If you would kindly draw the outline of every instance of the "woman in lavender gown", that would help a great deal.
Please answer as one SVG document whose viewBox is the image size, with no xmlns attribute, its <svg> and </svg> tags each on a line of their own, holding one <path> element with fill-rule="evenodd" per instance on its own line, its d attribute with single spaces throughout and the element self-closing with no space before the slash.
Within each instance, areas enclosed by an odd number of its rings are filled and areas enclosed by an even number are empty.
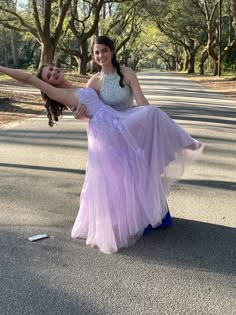
<svg viewBox="0 0 236 315">
<path fill-rule="evenodd" d="M 158 227 L 166 211 L 166 199 L 170 186 L 183 174 L 184 168 L 198 158 L 202 151 L 203 145 L 191 137 L 178 125 L 156 106 L 139 106 L 125 112 L 119 112 L 106 105 L 99 99 L 96 91 L 90 88 L 79 89 L 72 86 L 65 78 L 62 70 L 52 66 L 43 66 L 39 74 L 40 79 L 22 71 L 0 66 L 0 71 L 24 83 L 30 84 L 43 91 L 50 127 L 59 118 L 66 107 L 74 110 L 82 103 L 87 104 L 87 109 L 90 119 L 88 126 L 88 159 L 85 179 L 81 194 L 80 209 L 72 230 L 72 238 L 85 238 L 87 244 L 100 249 L 104 253 L 113 253 L 121 248 L 130 246 L 141 237 L 146 226 Z"/>
</svg>

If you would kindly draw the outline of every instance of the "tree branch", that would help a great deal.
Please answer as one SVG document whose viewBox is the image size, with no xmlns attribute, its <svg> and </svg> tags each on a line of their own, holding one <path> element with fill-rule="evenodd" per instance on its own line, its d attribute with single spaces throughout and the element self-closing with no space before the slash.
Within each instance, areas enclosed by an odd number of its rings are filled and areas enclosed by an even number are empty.
<svg viewBox="0 0 236 315">
<path fill-rule="evenodd" d="M 2 10 L 2 11 L 7 13 L 13 16 L 17 19 L 21 26 L 23 26 L 25 30 L 27 30 L 29 32 L 38 40 L 40 39 L 37 33 L 37 30 L 29 25 L 25 21 L 20 15 L 13 11 L 5 8 L 2 6 L 0 6 L 0 10 Z M 1 25 L 1 21 L 0 23 Z"/>
<path fill-rule="evenodd" d="M 63 25 L 64 20 L 68 10 L 69 10 L 70 5 L 72 1 L 73 0 L 66 0 L 65 4 L 60 7 L 59 15 L 57 23 L 54 34 L 54 41 L 57 43 L 59 39 Z"/>
<path fill-rule="evenodd" d="M 44 42 L 45 41 L 45 37 L 43 33 L 40 21 L 38 12 L 37 7 L 36 1 L 34 0 L 32 1 L 33 5 L 33 14 L 37 30 L 38 30 L 38 33 L 41 40 L 42 41 Z"/>
<path fill-rule="evenodd" d="M 11 29 L 12 30 L 22 32 L 26 30 L 22 28 L 22 29 L 12 25 L 8 24 L 8 23 L 1 20 L 0 23 L 2 25 L 6 27 L 7 29 Z"/>
<path fill-rule="evenodd" d="M 51 13 L 51 1 L 44 1 L 44 16 L 43 33 L 44 33 L 46 37 L 50 37 L 50 29 Z M 61 1 L 59 1 L 59 8 L 61 4 Z"/>
</svg>

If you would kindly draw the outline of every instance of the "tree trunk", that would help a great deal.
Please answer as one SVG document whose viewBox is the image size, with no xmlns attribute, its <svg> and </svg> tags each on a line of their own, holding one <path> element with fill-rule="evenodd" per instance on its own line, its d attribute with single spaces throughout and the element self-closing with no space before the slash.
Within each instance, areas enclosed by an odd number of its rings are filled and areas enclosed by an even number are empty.
<svg viewBox="0 0 236 315">
<path fill-rule="evenodd" d="M 178 63 L 178 70 L 181 71 L 183 70 L 184 66 L 184 62 L 182 61 Z"/>
<path fill-rule="evenodd" d="M 8 59 L 8 51 L 7 47 L 6 34 L 4 30 L 3 30 L 2 34 L 3 50 L 4 65 L 7 67 L 9 66 Z"/>
<path fill-rule="evenodd" d="M 189 60 L 189 56 L 188 55 L 185 57 L 184 66 L 184 71 L 187 71 L 188 69 Z"/>
<path fill-rule="evenodd" d="M 75 56 L 74 54 L 73 56 L 77 63 L 78 67 L 78 73 L 84 75 L 86 75 L 87 71 L 87 56 L 86 59 L 82 56 L 84 55 L 79 55 L 79 54 Z"/>
<path fill-rule="evenodd" d="M 51 43 L 42 43 L 41 46 L 41 52 L 39 68 L 40 67 L 43 65 L 51 65 L 53 62 L 55 54 L 55 48 L 53 44 Z"/>
<path fill-rule="evenodd" d="M 79 73 L 83 75 L 86 75 L 87 71 L 87 56 L 85 57 L 82 55 L 80 59 L 80 71 Z"/>
<path fill-rule="evenodd" d="M 188 74 L 192 74 L 195 73 L 195 57 L 193 56 L 191 56 L 189 60 L 188 69 Z"/>
<path fill-rule="evenodd" d="M 190 46 L 188 50 L 189 58 L 188 70 L 188 74 L 190 74 L 195 73 L 195 55 L 196 53 L 195 48 L 195 44 L 194 40 L 190 40 Z"/>
<path fill-rule="evenodd" d="M 78 69 L 78 73 L 80 73 L 80 63 L 81 65 L 80 57 L 78 56 L 73 55 L 74 59 L 76 60 Z"/>
<path fill-rule="evenodd" d="M 217 76 L 218 72 L 218 60 L 214 60 L 214 74 L 213 72 L 214 76 Z"/>
<path fill-rule="evenodd" d="M 17 43 L 16 32 L 12 30 L 11 33 L 11 39 L 12 49 L 13 59 L 13 63 L 15 68 L 18 68 L 19 60 L 18 56 Z"/>
<path fill-rule="evenodd" d="M 171 66 L 170 62 L 167 62 L 166 65 L 166 69 L 167 71 L 171 71 Z"/>
<path fill-rule="evenodd" d="M 88 54 L 88 46 L 87 39 L 83 39 L 85 40 L 82 40 L 81 44 L 81 48 L 80 65 L 80 74 L 86 75 L 87 70 Z"/>
<path fill-rule="evenodd" d="M 172 71 L 176 71 L 177 69 L 177 63 L 175 58 L 173 57 L 171 61 L 171 69 Z"/>
<path fill-rule="evenodd" d="M 202 52 L 200 61 L 199 66 L 199 73 L 200 75 L 204 75 L 204 64 L 208 57 L 208 55 L 207 48 Z"/>
<path fill-rule="evenodd" d="M 199 65 L 199 73 L 200 75 L 204 75 L 204 64 L 202 61 Z"/>
</svg>

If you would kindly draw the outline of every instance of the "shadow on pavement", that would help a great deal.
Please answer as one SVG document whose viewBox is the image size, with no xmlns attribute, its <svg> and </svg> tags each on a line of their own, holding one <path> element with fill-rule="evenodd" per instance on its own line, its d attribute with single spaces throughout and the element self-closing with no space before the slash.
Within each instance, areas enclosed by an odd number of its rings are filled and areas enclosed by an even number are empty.
<svg viewBox="0 0 236 315">
<path fill-rule="evenodd" d="M 201 180 L 193 179 L 195 180 L 190 180 L 184 179 L 186 180 L 182 180 L 179 182 L 183 185 L 192 185 L 202 187 L 204 187 L 216 189 L 236 191 L 236 182 L 221 181 L 215 180 Z"/>
<path fill-rule="evenodd" d="M 119 253 L 122 255 L 132 257 L 132 259 L 141 259 L 148 263 L 170 266 L 186 269 L 197 269 L 215 273 L 222 273 L 232 275 L 236 273 L 236 258 L 235 254 L 236 242 L 236 229 L 229 227 L 200 222 L 174 218 L 174 223 L 172 227 L 165 230 L 155 230 L 150 234 L 145 236 L 133 247 L 129 249 L 124 249 Z"/>
<path fill-rule="evenodd" d="M 26 315 L 30 314 L 35 315 L 50 314 L 89 314 L 107 314 L 104 310 L 99 309 L 99 307 L 89 299 L 86 299 L 84 293 L 80 288 L 75 278 L 79 278 L 80 269 L 77 265 L 77 273 L 74 279 L 70 278 L 71 270 L 69 263 L 64 261 L 64 255 L 58 243 L 49 239 L 45 242 L 32 243 L 21 235 L 13 232 L 0 232 L 1 239 L 0 243 L 1 255 L 1 314 L 17 314 Z M 64 269 L 67 275 L 64 279 Z M 54 278 L 54 283 L 50 282 Z"/>
<path fill-rule="evenodd" d="M 75 169 L 70 169 L 55 167 L 40 166 L 34 165 L 27 165 L 4 163 L 0 163 L 0 168 L 2 167 L 6 168 L 21 169 L 27 170 L 28 169 L 36 171 L 45 171 L 56 172 L 69 173 L 85 175 L 85 170 Z"/>
</svg>

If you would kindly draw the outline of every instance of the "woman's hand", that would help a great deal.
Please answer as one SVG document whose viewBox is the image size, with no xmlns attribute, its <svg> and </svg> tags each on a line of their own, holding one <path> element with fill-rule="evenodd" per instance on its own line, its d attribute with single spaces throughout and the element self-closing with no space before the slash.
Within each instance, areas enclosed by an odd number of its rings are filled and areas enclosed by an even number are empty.
<svg viewBox="0 0 236 315">
<path fill-rule="evenodd" d="M 81 106 L 72 108 L 73 116 L 74 114 L 75 119 L 82 119 L 91 118 L 91 117 L 88 113 L 87 109 L 87 105 L 85 104 L 81 104 Z"/>
</svg>

